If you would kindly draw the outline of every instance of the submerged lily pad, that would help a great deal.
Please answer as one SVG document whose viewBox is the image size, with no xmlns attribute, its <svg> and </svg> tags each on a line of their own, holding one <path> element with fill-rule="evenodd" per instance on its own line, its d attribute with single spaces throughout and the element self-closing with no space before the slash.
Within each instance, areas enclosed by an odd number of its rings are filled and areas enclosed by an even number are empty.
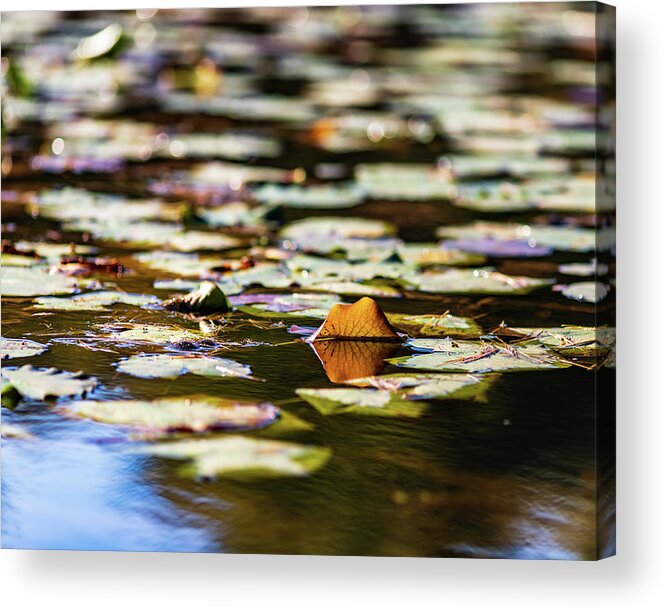
<svg viewBox="0 0 665 610">
<path fill-rule="evenodd" d="M 122 304 L 136 306 L 141 306 L 160 303 L 160 299 L 152 295 L 125 293 L 117 291 L 99 291 L 68 297 L 42 297 L 35 299 L 35 308 L 42 309 L 68 311 L 107 311 L 109 306 L 117 304 Z"/>
<path fill-rule="evenodd" d="M 184 460 L 191 460 L 191 466 L 183 470 L 184 475 L 200 477 L 210 477 L 221 476 L 245 479 L 287 476 L 305 476 L 321 468 L 330 458 L 331 452 L 328 448 L 278 441 L 251 438 L 240 436 L 232 436 L 221 438 L 172 442 L 152 445 L 140 450 L 141 453 L 162 457 Z"/>
<path fill-rule="evenodd" d="M 195 354 L 189 355 L 161 354 L 142 354 L 132 356 L 118 363 L 117 367 L 119 371 L 138 377 L 149 378 L 164 378 L 173 379 L 181 375 L 189 373 L 196 375 L 210 377 L 237 377 L 247 379 L 255 379 L 249 366 L 230 359 L 203 356 Z"/>
<path fill-rule="evenodd" d="M 26 365 L 19 368 L 3 368 L 1 372 L 3 381 L 8 382 L 18 393 L 24 397 L 37 400 L 43 400 L 48 397 L 72 396 L 84 394 L 95 388 L 98 382 L 94 377 L 86 377 L 80 372 L 73 373 L 52 368 L 36 368 Z"/>
<path fill-rule="evenodd" d="M 389 321 L 395 328 L 410 335 L 434 337 L 439 336 L 480 336 L 481 328 L 470 318 L 455 316 L 447 312 L 438 315 L 434 314 L 415 315 L 392 313 L 386 314 Z"/>
<path fill-rule="evenodd" d="M 279 409 L 270 403 L 258 403 L 239 401 L 220 397 L 196 396 L 164 398 L 151 401 L 133 400 L 99 401 L 79 401 L 66 405 L 66 412 L 81 417 L 104 423 L 120 425 L 162 434 L 176 431 L 199 432 L 208 430 L 227 429 L 233 430 L 262 428 L 276 421 L 280 414 Z"/>
<path fill-rule="evenodd" d="M 435 272 L 413 273 L 405 275 L 403 279 L 404 283 L 415 288 L 421 292 L 445 294 L 524 294 L 554 283 L 554 279 L 545 279 L 508 275 L 493 270 L 489 268 L 481 269 L 451 269 L 441 272 Z"/>
<path fill-rule="evenodd" d="M 388 390 L 379 390 L 372 388 L 336 388 L 314 389 L 301 388 L 296 390 L 297 394 L 324 415 L 348 414 L 369 415 L 392 417 L 419 417 L 424 409 L 424 405 L 405 400 Z"/>
<path fill-rule="evenodd" d="M 21 267 L 3 266 L 0 272 L 0 292 L 3 297 L 26 297 L 42 295 L 70 294 L 76 292 L 87 283 L 67 276 L 49 274 L 48 268 L 42 267 Z"/>
<path fill-rule="evenodd" d="M 396 373 L 392 374 L 375 376 L 346 380 L 347 384 L 360 387 L 370 386 L 380 390 L 398 392 L 401 397 L 410 400 L 445 399 L 463 399 L 484 401 L 487 388 L 492 381 L 492 377 L 487 375 L 479 376 L 454 373 L 447 374 L 443 373 L 428 374 L 410 373 L 405 374 Z"/>
<path fill-rule="evenodd" d="M 542 345 L 529 345 L 519 346 L 493 342 L 456 340 L 450 339 L 411 339 L 406 343 L 413 349 L 426 353 L 392 359 L 388 361 L 401 367 L 444 372 L 456 372 L 481 373 L 507 371 L 555 369 L 569 367 L 571 365 L 553 354 Z"/>
<path fill-rule="evenodd" d="M 47 350 L 47 346 L 37 342 L 25 339 L 13 339 L 2 337 L 0 339 L 0 359 L 4 360 L 8 359 L 37 356 L 41 354 Z"/>
</svg>

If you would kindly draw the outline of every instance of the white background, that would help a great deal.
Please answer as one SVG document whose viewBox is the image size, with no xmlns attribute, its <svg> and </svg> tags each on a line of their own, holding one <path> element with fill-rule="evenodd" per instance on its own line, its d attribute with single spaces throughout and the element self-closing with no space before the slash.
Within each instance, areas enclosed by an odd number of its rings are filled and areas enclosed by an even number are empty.
<svg viewBox="0 0 665 610">
<path fill-rule="evenodd" d="M 560 609 L 595 608 L 665 608 L 664 514 L 665 502 L 662 446 L 665 440 L 665 357 L 665 301 L 663 293 L 665 180 L 664 143 L 665 3 L 646 0 L 614 0 L 617 8 L 619 158 L 618 297 L 619 334 L 618 475 L 619 557 L 596 563 L 478 560 L 388 559 L 154 554 L 0 551 L 0 594 L 3 608 L 43 607 L 93 610 L 170 607 L 193 608 L 299 608 L 325 609 L 458 607 L 462 610 L 479 607 Z M 3 0 L 2 9 L 68 9 L 206 6 L 234 6 L 231 0 L 154 1 L 62 0 Z M 247 0 L 262 5 L 300 4 L 292 1 Z"/>
</svg>

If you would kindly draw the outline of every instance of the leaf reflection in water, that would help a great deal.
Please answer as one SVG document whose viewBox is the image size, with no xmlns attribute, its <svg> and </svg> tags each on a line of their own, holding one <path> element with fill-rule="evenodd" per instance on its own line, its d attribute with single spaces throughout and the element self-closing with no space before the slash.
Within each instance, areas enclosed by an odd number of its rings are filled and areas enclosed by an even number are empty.
<svg viewBox="0 0 665 610">
<path fill-rule="evenodd" d="M 399 344 L 373 341 L 356 341 L 329 340 L 314 342 L 310 344 L 320 361 L 329 380 L 334 383 L 342 383 L 348 380 L 372 376 L 380 374 L 386 365 L 385 360 L 393 355 L 398 348 Z"/>
</svg>

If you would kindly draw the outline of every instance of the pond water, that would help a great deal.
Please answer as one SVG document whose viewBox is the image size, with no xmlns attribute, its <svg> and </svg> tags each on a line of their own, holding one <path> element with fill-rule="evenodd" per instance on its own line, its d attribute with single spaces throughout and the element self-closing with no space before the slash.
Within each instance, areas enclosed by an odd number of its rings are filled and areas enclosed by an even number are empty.
<svg viewBox="0 0 665 610">
<path fill-rule="evenodd" d="M 313 347 L 288 331 L 292 323 L 316 328 L 323 319 L 297 316 L 269 318 L 238 310 L 209 318 L 224 321 L 213 352 L 181 345 L 143 344 L 108 339 L 103 329 L 120 324 L 164 324 L 198 333 L 200 318 L 148 306 L 118 304 L 96 311 L 35 309 L 34 297 L 2 296 L 2 337 L 34 340 L 49 346 L 41 355 L 3 361 L 3 368 L 27 365 L 82 372 L 100 382 L 85 398 L 102 401 L 205 395 L 271 403 L 310 425 L 284 431 L 276 427 L 240 433 L 249 438 L 286 440 L 330 449 L 330 460 L 308 476 L 242 478 L 185 476 L 181 462 L 136 451 L 155 442 L 137 437 L 125 427 L 74 417 L 65 410 L 72 396 L 39 400 L 26 396 L 2 409 L 3 426 L 16 425 L 30 438 L 2 437 L 2 546 L 10 548 L 558 559 L 593 559 L 599 554 L 597 425 L 614 383 L 614 369 L 572 357 L 568 368 L 498 373 L 479 399 L 428 399 L 420 417 L 379 417 L 358 413 L 324 414 L 296 395 L 296 389 L 343 387 L 334 376 L 341 363 L 321 361 Z M 391 64 L 378 50 L 440 49 L 439 68 L 463 91 L 469 105 L 521 108 L 521 97 L 544 97 L 580 114 L 592 107 L 584 75 L 594 59 L 586 40 L 534 42 L 539 27 L 557 21 L 550 8 L 522 17 L 517 34 L 510 26 L 515 14 L 451 11 L 430 22 L 425 8 L 404 13 L 341 13 L 342 35 L 327 34 L 331 21 L 324 10 L 295 13 L 289 24 L 259 11 L 170 13 L 138 19 L 156 39 L 145 47 L 137 42 L 135 13 L 59 14 L 25 44 L 10 37 L 3 51 L 10 61 L 39 60 L 51 46 L 62 59 L 72 43 L 114 21 L 135 34 L 133 46 L 107 61 L 119 68 L 140 70 L 139 80 L 112 90 L 120 105 L 90 111 L 70 72 L 58 95 L 45 85 L 39 94 L 45 108 L 64 99 L 78 116 L 148 123 L 157 134 L 218 133 L 242 127 L 282 143 L 279 157 L 252 156 L 241 163 L 306 172 L 306 185 L 351 180 L 358 163 L 428 163 L 471 146 L 480 112 L 460 134 L 443 129 L 430 139 L 380 138 L 363 151 L 327 149 L 310 140 L 313 120 L 374 110 L 385 131 L 389 117 L 432 117 L 413 110 L 396 111 L 387 90 L 401 100 L 403 83 L 380 87 L 371 103 L 343 100 L 336 106 L 317 99 L 313 119 L 259 121 L 192 110 L 181 114 L 166 109 L 179 89 L 166 77 L 199 62 L 207 53 L 228 78 L 248 76 L 257 98 L 280 94 L 296 101 L 311 99 L 311 83 L 330 83 L 337 68 L 359 69 L 350 82 L 388 78 Z M 111 289 L 166 298 L 183 291 L 155 288 L 155 281 L 183 277 L 179 272 L 140 265 L 135 254 L 173 248 L 118 241 L 66 226 L 64 219 L 45 215 L 36 198 L 47 189 L 76 188 L 137 198 L 160 197 L 169 211 L 182 210 L 182 200 L 202 209 L 223 207 L 236 194 L 255 206 L 251 184 L 234 194 L 222 180 L 204 185 L 187 173 L 199 163 L 225 155 L 133 158 L 122 145 L 111 171 L 70 171 L 71 165 L 44 172 L 47 162 L 35 163 L 36 154 L 58 161 L 53 137 L 60 123 L 40 115 L 11 121 L 3 141 L 3 239 L 95 245 L 98 257 L 117 259 L 128 272 L 91 276 Z M 603 220 L 578 209 L 530 208 L 511 212 L 476 211 L 448 199 L 410 199 L 406 194 L 394 201 L 372 196 L 349 208 L 275 206 L 267 228 L 233 226 L 218 230 L 195 221 L 189 229 L 238 236 L 243 245 L 222 254 L 204 247 L 199 253 L 237 260 L 248 254 L 259 262 L 270 244 L 293 256 L 276 231 L 299 220 L 318 216 L 359 217 L 390 222 L 403 242 L 435 244 L 438 228 L 481 221 L 594 228 Z M 598 308 L 612 308 L 613 290 L 603 304 L 568 299 L 549 285 L 524 295 L 425 293 L 394 280 L 379 282 L 399 288 L 402 298 L 375 298 L 384 312 L 439 315 L 446 312 L 473 319 L 487 336 L 499 326 L 541 328 L 613 325 Z M 141 353 L 209 353 L 250 365 L 256 380 L 228 377 L 139 378 L 117 370 L 119 360 Z M 612 261 L 609 253 L 558 248 L 548 256 L 523 258 L 489 255 L 481 265 L 508 275 L 553 279 L 556 285 L 587 280 L 560 272 L 559 264 Z M 465 28 L 478 49 L 499 37 L 496 52 L 517 54 L 517 64 L 454 63 L 437 45 Z M 373 375 L 414 372 L 383 360 L 415 353 L 404 342 L 377 357 L 360 350 Z M 568 176 L 587 170 L 593 151 L 564 149 L 548 156 L 570 163 Z M 286 77 L 281 60 L 326 63 L 319 77 L 306 67 L 295 77 Z M 415 63 L 414 94 L 440 72 Z M 305 288 L 250 285 L 241 293 L 308 292 Z M 116 132 L 89 141 L 83 159 L 106 159 L 96 147 Z M 182 40 L 182 33 L 201 32 L 206 44 Z M 502 126 L 492 122 L 479 136 L 501 135 Z M 286 42 L 300 15 L 302 38 Z M 513 141 L 537 135 L 508 131 Z M 201 438 L 223 438 L 226 432 L 200 433 Z M 402 78 L 408 62 L 396 61 Z M 18 98 L 5 93 L 3 107 Z M 366 30 L 348 27 L 357 18 Z M 252 48 L 264 61 L 250 61 Z M 353 303 L 362 294 L 340 297 Z M 130 227 L 130 217 L 113 221 Z M 331 87 L 330 96 L 349 91 Z"/>
</svg>

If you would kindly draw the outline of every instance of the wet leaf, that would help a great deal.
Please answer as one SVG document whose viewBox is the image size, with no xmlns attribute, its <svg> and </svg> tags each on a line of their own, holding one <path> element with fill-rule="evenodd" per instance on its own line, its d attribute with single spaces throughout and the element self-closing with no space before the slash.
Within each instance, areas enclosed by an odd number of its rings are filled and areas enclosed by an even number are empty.
<svg viewBox="0 0 665 610">
<path fill-rule="evenodd" d="M 152 295 L 126 293 L 115 291 L 100 291 L 77 295 L 70 297 L 40 297 L 35 300 L 34 307 L 38 309 L 44 309 L 64 311 L 107 311 L 109 306 L 117 304 L 122 304 L 141 307 L 141 306 L 160 303 L 159 299 Z"/>
<path fill-rule="evenodd" d="M 359 340 L 375 340 L 399 342 L 400 340 L 381 309 L 372 298 L 364 297 L 352 304 L 334 304 L 323 323 L 315 333 L 308 338 L 309 342 L 326 339 Z"/>
<path fill-rule="evenodd" d="M 139 324 L 127 323 L 120 325 L 106 325 L 101 328 L 100 338 L 125 343 L 152 344 L 162 345 L 169 344 L 177 344 L 183 342 L 190 342 L 195 343 L 206 339 L 201 332 L 188 330 L 174 326 L 154 324 Z"/>
<path fill-rule="evenodd" d="M 554 355 L 541 345 L 514 346 L 496 342 L 470 341 L 447 339 L 411 339 L 406 343 L 413 349 L 426 353 L 392 359 L 388 361 L 401 367 L 444 372 L 456 372 L 481 373 L 507 371 L 554 369 L 571 366 L 567 363 Z"/>
<path fill-rule="evenodd" d="M 224 313 L 228 312 L 230 308 L 228 300 L 224 294 L 215 283 L 208 281 L 203 281 L 196 290 L 181 297 L 176 297 L 163 302 L 165 308 L 171 310 L 186 313 L 210 314 L 217 313 Z"/>
<path fill-rule="evenodd" d="M 298 388 L 296 393 L 324 415 L 350 414 L 391 417 L 419 417 L 424 409 L 424 405 L 404 399 L 388 390 L 379 390 L 372 388 L 337 388 L 315 389 Z"/>
<path fill-rule="evenodd" d="M 172 379 L 190 373 L 196 375 L 210 377 L 237 377 L 247 379 L 255 379 L 252 375 L 252 371 L 250 367 L 230 359 L 204 356 L 196 354 L 189 355 L 161 354 L 139 354 L 120 361 L 117 366 L 118 371 L 138 377 L 147 378 L 163 378 Z"/>
<path fill-rule="evenodd" d="M 37 342 L 25 339 L 13 339 L 0 337 L 0 359 L 4 360 L 17 358 L 37 356 L 41 354 L 47 350 L 47 346 Z"/>
<path fill-rule="evenodd" d="M 493 238 L 486 238 L 474 239 L 464 238 L 466 239 L 448 240 L 444 241 L 442 245 L 468 252 L 482 254 L 494 257 L 542 257 L 550 255 L 552 252 L 551 248 L 536 245 L 535 243 L 528 240 L 501 240 Z"/>
<path fill-rule="evenodd" d="M 182 471 L 184 475 L 199 477 L 211 477 L 220 476 L 244 479 L 289 476 L 305 476 L 321 468 L 330 459 L 331 451 L 327 448 L 286 442 L 235 436 L 221 438 L 171 442 L 152 445 L 140 450 L 141 453 L 162 457 L 192 461 L 191 465 Z"/>
<path fill-rule="evenodd" d="M 313 318 L 322 319 L 326 317 L 332 306 L 340 302 L 338 295 L 310 293 L 295 293 L 293 294 L 251 294 L 231 298 L 231 302 L 241 312 L 260 317 L 285 318 L 291 317 L 300 318 Z"/>
<path fill-rule="evenodd" d="M 18 368 L 3 368 L 1 373 L 3 381 L 8 382 L 22 397 L 38 400 L 43 400 L 48 397 L 73 396 L 84 394 L 97 387 L 97 380 L 93 377 L 86 377 L 80 372 L 73 373 L 52 368 L 35 368 L 29 365 Z"/>
<path fill-rule="evenodd" d="M 607 327 L 597 327 L 566 326 L 562 327 L 518 327 L 502 329 L 500 331 L 508 331 L 511 337 L 515 335 L 521 336 L 521 340 L 528 342 L 536 342 L 555 351 L 556 353 L 565 357 L 588 357 L 593 358 L 601 356 L 606 356 L 615 344 L 615 329 Z"/>
<path fill-rule="evenodd" d="M 270 403 L 253 403 L 218 397 L 196 395 L 189 397 L 162 398 L 150 401 L 134 400 L 99 401 L 77 401 L 63 407 L 66 413 L 104 423 L 126 426 L 145 431 L 152 439 L 157 434 L 167 434 L 171 432 L 200 432 L 220 429 L 231 430 L 257 429 L 269 425 L 279 418 L 279 409 Z"/>
</svg>

